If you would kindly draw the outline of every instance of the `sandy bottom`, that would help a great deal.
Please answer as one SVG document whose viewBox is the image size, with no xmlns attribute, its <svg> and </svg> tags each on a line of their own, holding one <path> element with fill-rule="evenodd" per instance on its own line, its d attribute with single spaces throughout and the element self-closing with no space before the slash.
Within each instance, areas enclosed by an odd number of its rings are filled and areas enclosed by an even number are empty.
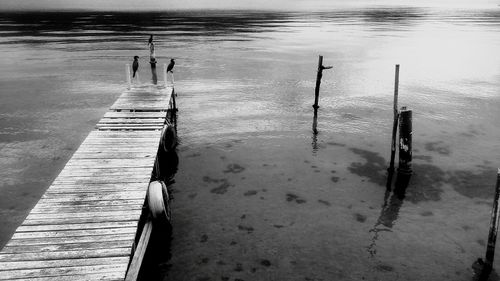
<svg viewBox="0 0 500 281">
<path fill-rule="evenodd" d="M 389 155 L 383 155 L 378 151 L 388 152 L 383 144 L 361 139 L 354 140 L 348 136 L 290 135 L 255 135 L 209 145 L 179 146 L 180 165 L 173 188 L 173 231 L 171 237 L 163 232 L 157 232 L 151 248 L 148 264 L 143 273 L 144 280 L 424 280 L 471 280 L 473 274 L 471 265 L 479 257 L 484 257 L 496 171 L 481 164 L 466 170 L 457 170 L 457 164 L 449 162 L 449 148 L 442 143 L 415 143 L 413 174 L 404 196 L 397 196 L 385 188 L 387 161 Z"/>
</svg>

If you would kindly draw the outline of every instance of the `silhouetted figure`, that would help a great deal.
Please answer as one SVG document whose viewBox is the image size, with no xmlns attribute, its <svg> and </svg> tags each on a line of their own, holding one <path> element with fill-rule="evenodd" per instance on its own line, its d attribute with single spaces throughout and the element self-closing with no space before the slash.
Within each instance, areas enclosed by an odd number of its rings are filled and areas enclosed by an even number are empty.
<svg viewBox="0 0 500 281">
<path fill-rule="evenodd" d="M 149 39 L 148 44 L 151 44 L 153 41 L 153 35 L 151 34 Z"/>
<path fill-rule="evenodd" d="M 134 79 L 136 75 L 136 71 L 137 72 L 139 67 L 139 63 L 138 61 L 139 57 L 138 56 L 134 56 L 134 60 L 132 65 L 133 73 L 133 77 Z"/>
<path fill-rule="evenodd" d="M 167 67 L 167 73 L 169 72 L 173 73 L 173 69 L 175 64 L 174 58 L 173 60 L 172 58 L 168 66 Z"/>
</svg>

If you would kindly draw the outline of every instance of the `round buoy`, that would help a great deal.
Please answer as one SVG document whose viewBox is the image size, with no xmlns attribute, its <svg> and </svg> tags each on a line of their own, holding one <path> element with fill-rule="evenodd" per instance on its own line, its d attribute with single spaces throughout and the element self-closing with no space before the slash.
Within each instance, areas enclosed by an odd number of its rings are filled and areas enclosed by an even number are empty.
<svg viewBox="0 0 500 281">
<path fill-rule="evenodd" d="M 150 211 L 154 219 L 165 222 L 170 223 L 171 218 L 171 214 L 169 202 L 169 197 L 168 192 L 166 186 L 163 182 L 159 181 L 154 181 L 149 184 L 148 191 L 148 203 Z"/>
</svg>

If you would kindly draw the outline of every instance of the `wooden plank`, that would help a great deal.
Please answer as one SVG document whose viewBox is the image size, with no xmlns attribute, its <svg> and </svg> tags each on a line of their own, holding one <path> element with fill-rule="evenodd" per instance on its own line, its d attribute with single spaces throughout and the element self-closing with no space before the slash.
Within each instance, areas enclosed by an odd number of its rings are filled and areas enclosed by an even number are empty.
<svg viewBox="0 0 500 281">
<path fill-rule="evenodd" d="M 159 126 L 155 127 L 154 126 L 142 127 L 136 127 L 136 128 L 128 126 L 115 127 L 109 126 L 98 126 L 100 127 L 96 127 L 100 130 L 112 130 L 121 131 L 134 130 L 138 131 L 141 130 L 148 131 L 154 131 L 154 130 L 158 131 L 162 129 L 163 128 Z"/>
<path fill-rule="evenodd" d="M 39 207 L 34 208 L 31 211 L 32 214 L 39 214 L 62 213 L 66 213 L 99 212 L 120 211 L 137 210 L 142 209 L 142 202 L 141 204 L 131 205 L 121 205 L 101 206 L 97 207 L 93 206 L 74 206 L 70 205 L 64 206 Z"/>
<path fill-rule="evenodd" d="M 122 124 L 120 123 L 129 124 L 135 124 L 139 125 L 150 124 L 158 124 L 163 125 L 165 122 L 165 118 L 155 118 L 157 119 L 147 118 L 146 119 L 138 118 L 129 119 L 123 118 L 103 118 L 97 123 L 100 124 Z"/>
<path fill-rule="evenodd" d="M 85 190 L 88 189 L 99 189 L 99 188 L 116 190 L 133 189 L 137 188 L 138 189 L 147 189 L 147 183 L 123 182 L 118 182 L 98 183 L 86 182 L 81 184 L 67 183 L 55 183 L 47 190 L 68 189 L 74 189 L 76 190 L 81 189 Z"/>
<path fill-rule="evenodd" d="M 143 258 L 144 258 L 151 234 L 152 232 L 153 226 L 151 218 L 149 217 L 144 226 L 136 249 L 133 256 L 128 270 L 126 276 L 125 281 L 137 281 L 139 273 L 142 263 Z"/>
<path fill-rule="evenodd" d="M 123 234 L 134 233 L 135 235 L 136 230 L 135 226 L 131 227 L 110 228 L 94 229 L 84 229 L 68 230 L 46 231 L 16 232 L 12 237 L 12 239 L 27 239 L 36 238 L 59 237 L 68 237 L 89 236 L 98 235 L 119 234 Z"/>
<path fill-rule="evenodd" d="M 107 217 L 111 218 L 118 217 L 136 212 L 138 210 L 130 210 L 126 211 L 122 211 L 100 212 L 97 213 L 93 212 L 76 212 L 70 213 L 38 214 L 34 213 L 28 215 L 26 219 L 29 220 L 47 219 L 68 218 L 90 218 Z"/>
<path fill-rule="evenodd" d="M 64 276 L 39 277 L 22 278 L 15 279 L 15 281 L 93 281 L 97 280 L 104 281 L 123 281 L 123 272 L 107 272 L 105 273 L 94 273 L 82 275 L 80 274 L 75 274 Z"/>
<path fill-rule="evenodd" d="M 106 112 L 103 118 L 139 118 L 143 119 L 150 118 L 164 118 L 165 114 L 164 113 L 156 112 Z"/>
<path fill-rule="evenodd" d="M 106 265 L 80 266 L 53 268 L 30 269 L 3 271 L 0 277 L 0 280 L 9 280 L 22 278 L 29 277 L 45 277 L 62 276 L 83 275 L 99 273 L 123 273 L 127 268 L 127 264 L 110 264 Z"/>
<path fill-rule="evenodd" d="M 142 191 L 132 192 L 115 192 L 94 194 L 70 194 L 53 196 L 51 195 L 46 195 L 42 196 L 41 200 L 48 202 L 54 202 L 77 201 L 108 201 L 124 199 L 140 198 L 144 198 L 145 193 L 146 195 L 146 190 Z"/>
<path fill-rule="evenodd" d="M 144 202 L 144 198 L 138 198 L 136 199 L 130 199 L 114 200 L 90 201 L 71 201 L 53 202 L 49 201 L 43 202 L 39 202 L 35 207 L 46 207 L 55 206 L 53 207 L 62 206 L 91 206 L 89 207 L 110 206 L 128 205 L 143 204 Z"/>
<path fill-rule="evenodd" d="M 103 168 L 105 169 L 96 169 L 90 168 L 85 170 L 71 169 L 64 169 L 57 177 L 69 177 L 73 176 L 78 177 L 88 177 L 103 176 L 108 175 L 112 177 L 118 176 L 119 177 L 135 175 L 142 175 L 147 174 L 151 172 L 149 168 L 138 168 L 131 167 L 123 169 L 115 169 L 113 168 L 109 169 Z"/>
<path fill-rule="evenodd" d="M 112 189 L 100 188 L 99 186 L 96 188 L 81 189 L 61 188 L 57 189 L 55 188 L 51 188 L 45 193 L 51 195 L 47 198 L 52 198 L 61 194 L 74 194 L 78 197 L 78 194 L 95 194 L 100 192 L 104 192 L 108 193 L 112 192 L 117 191 L 116 189 Z M 130 188 L 121 188 L 120 191 L 135 192 L 139 192 L 144 190 L 144 188 L 142 187 L 134 187 Z"/>
<path fill-rule="evenodd" d="M 86 139 L 105 138 L 140 138 L 152 138 L 159 137 L 159 134 L 155 133 L 146 133 L 130 132 L 126 132 L 120 133 L 114 132 L 112 133 L 108 132 L 92 131 L 92 133 L 91 131 Z"/>
<path fill-rule="evenodd" d="M 130 178 L 148 178 L 149 173 L 147 172 L 140 173 L 134 172 L 118 173 L 111 173 L 108 175 L 106 175 L 106 171 L 100 172 L 90 172 L 86 173 L 83 170 L 79 175 L 71 176 L 67 173 L 61 174 L 55 179 L 60 181 L 69 180 L 84 180 L 86 179 L 90 181 L 92 178 L 97 179 L 101 178 L 104 179 L 112 179 L 118 182 L 128 182 L 127 179 Z M 87 158 L 80 158 L 83 159 L 89 159 Z M 96 158 L 99 159 L 101 158 Z"/>
<path fill-rule="evenodd" d="M 55 231 L 70 230 L 74 230 L 87 229 L 85 230 L 94 229 L 100 229 L 123 228 L 133 228 L 137 226 L 137 223 L 128 221 L 126 222 L 116 222 L 94 223 L 75 224 L 59 225 L 47 225 L 31 226 L 21 225 L 16 231 L 16 233 L 28 232 L 43 231 Z"/>
<path fill-rule="evenodd" d="M 96 249 L 126 248 L 129 249 L 133 242 L 133 240 L 129 236 L 129 240 L 123 240 L 107 241 L 99 242 L 93 241 L 93 242 L 54 244 L 24 245 L 7 245 L 2 249 L 2 253 L 20 253 L 43 252 L 51 252 L 73 250 L 80 250 L 87 249 L 87 250 Z"/>
<path fill-rule="evenodd" d="M 130 221 L 136 221 L 140 218 L 140 213 L 136 214 L 137 213 L 130 213 L 117 217 L 107 217 L 103 216 L 95 217 L 77 217 L 69 218 L 65 217 L 61 218 L 50 218 L 28 219 L 23 222 L 23 225 L 35 225 L 58 224 L 77 224 L 82 223 L 103 222 L 107 222 Z"/>
<path fill-rule="evenodd" d="M 26 261 L 49 260 L 71 259 L 78 258 L 83 258 L 106 257 L 126 257 L 130 255 L 130 249 L 124 248 L 115 248 L 111 249 L 106 249 L 78 250 L 76 251 L 72 250 L 56 252 L 49 252 L 27 253 L 22 253 L 6 254 L 0 253 L 0 261 Z"/>
<path fill-rule="evenodd" d="M 107 257 L 105 258 L 76 259 L 56 260 L 28 261 L 0 262 L 0 275 L 2 271 L 6 271 L 18 269 L 29 269 L 52 268 L 70 267 L 83 266 L 100 265 L 123 264 L 127 264 L 130 258 L 126 257 Z"/>
<path fill-rule="evenodd" d="M 71 238 L 65 237 L 49 238 L 27 239 L 12 239 L 8 242 L 7 246 L 17 246 L 40 245 L 61 245 L 65 244 L 86 243 L 104 243 L 114 241 L 122 241 L 123 243 L 131 246 L 133 241 L 134 237 L 128 234 L 120 234 L 118 235 L 90 236 L 72 237 Z"/>
<path fill-rule="evenodd" d="M 158 127 L 163 128 L 164 124 L 164 122 L 146 122 L 142 123 L 128 122 L 100 122 L 96 124 L 97 129 L 98 128 L 103 127 L 128 127 L 133 128 L 138 130 L 144 127 L 148 128 L 149 127 Z"/>
</svg>

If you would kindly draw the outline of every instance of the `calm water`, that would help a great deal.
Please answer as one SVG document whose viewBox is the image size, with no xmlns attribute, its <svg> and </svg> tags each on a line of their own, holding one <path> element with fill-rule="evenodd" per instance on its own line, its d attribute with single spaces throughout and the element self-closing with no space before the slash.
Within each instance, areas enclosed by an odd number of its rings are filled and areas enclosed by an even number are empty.
<svg viewBox="0 0 500 281">
<path fill-rule="evenodd" d="M 124 63 L 130 63 L 134 55 L 140 56 L 142 82 L 148 82 L 146 38 L 155 33 L 158 62 L 166 64 L 171 57 L 176 58 L 176 89 L 178 93 L 180 150 L 181 163 L 174 209 L 180 210 L 174 232 L 171 261 L 166 261 L 166 274 L 173 280 L 198 280 L 235 276 L 257 280 L 328 280 L 328 276 L 348 280 L 358 280 L 362 277 L 390 280 L 469 280 L 472 261 L 483 255 L 496 169 L 499 165 L 500 111 L 500 10 L 458 10 L 384 7 L 322 12 L 175 12 L 134 14 L 120 13 L 60 13 L 0 14 L 0 193 L 0 247 L 4 245 L 97 121 L 125 87 Z M 261 261 L 266 270 L 254 269 L 247 258 L 241 261 L 243 270 L 227 261 L 244 256 L 246 252 L 205 252 L 227 260 L 222 264 L 215 260 L 190 267 L 187 263 L 201 258 L 200 247 L 191 243 L 207 233 L 195 228 L 197 215 L 190 212 L 197 208 L 214 208 L 214 204 L 228 207 L 227 211 L 216 209 L 210 223 L 234 221 L 242 216 L 237 206 L 243 206 L 251 214 L 262 214 L 263 221 L 253 220 L 254 231 L 238 249 L 270 248 L 295 236 L 315 237 L 316 244 L 294 239 L 291 252 L 281 247 L 267 252 L 271 266 Z M 404 202 L 385 200 L 392 208 L 384 208 L 384 170 L 389 155 L 392 120 L 392 100 L 395 64 L 400 64 L 400 103 L 413 109 L 415 172 Z M 217 177 L 228 163 L 221 163 L 228 159 L 246 168 L 247 175 L 227 179 L 235 191 L 252 178 L 250 185 L 273 193 L 256 203 L 248 203 L 243 189 L 237 194 L 216 195 L 196 189 L 208 184 L 203 176 Z M 318 137 L 311 133 L 313 93 L 319 53 L 325 57 L 324 64 L 333 66 L 332 70 L 325 71 L 321 88 Z M 298 217 L 295 229 L 255 233 L 271 213 L 282 213 L 285 218 Z M 226 241 L 229 224 L 212 234 Z M 308 204 L 290 205 L 296 195 L 308 198 Z M 324 262 L 332 257 L 338 262 L 332 272 Z M 196 196 L 213 204 L 191 203 Z M 319 211 L 310 204 L 328 207 L 330 211 Z M 300 252 L 315 247 L 334 250 Z M 319 224 L 329 233 L 318 234 Z M 304 213 L 292 213 L 305 206 Z M 315 257 L 321 261 L 306 265 Z M 350 272 L 354 257 L 358 263 Z"/>
</svg>

